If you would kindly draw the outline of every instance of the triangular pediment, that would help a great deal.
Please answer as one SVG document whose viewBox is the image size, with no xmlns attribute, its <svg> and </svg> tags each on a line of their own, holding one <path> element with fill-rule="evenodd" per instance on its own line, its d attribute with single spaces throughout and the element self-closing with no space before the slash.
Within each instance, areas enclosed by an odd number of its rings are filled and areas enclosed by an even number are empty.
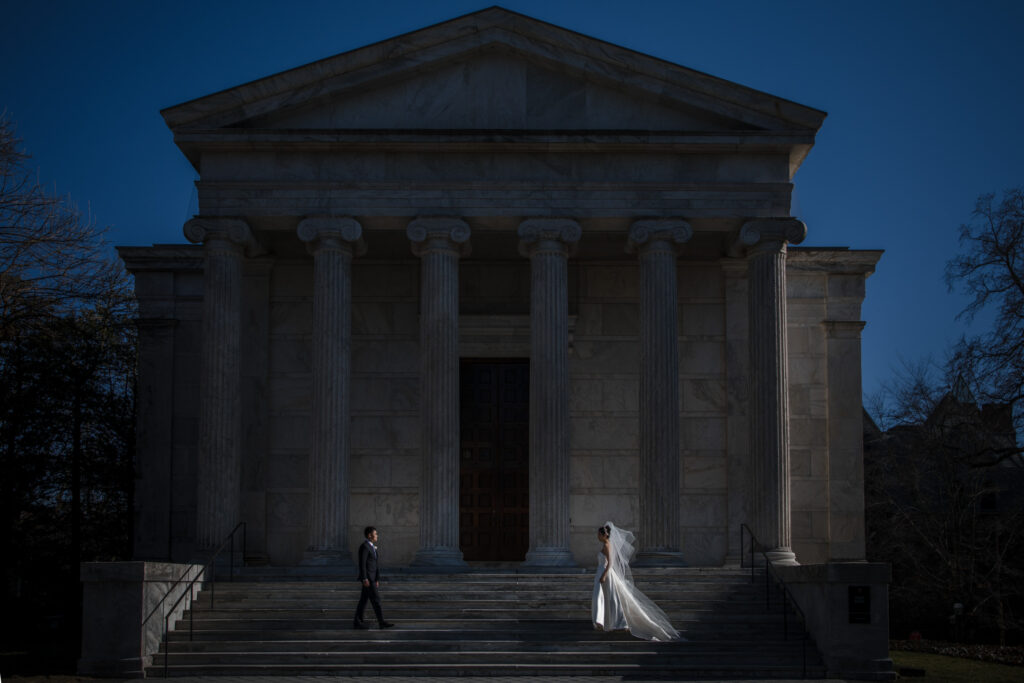
<svg viewBox="0 0 1024 683">
<path fill-rule="evenodd" d="M 520 53 L 496 45 L 408 74 L 395 74 L 371 88 L 313 99 L 302 105 L 273 111 L 237 124 L 249 128 L 272 129 L 524 130 L 528 131 L 569 130 L 731 131 L 753 129 L 752 125 L 680 103 L 665 103 L 646 91 L 623 84 L 618 87 L 593 81 L 584 74 L 539 64 Z"/>
<path fill-rule="evenodd" d="M 173 131 L 230 129 L 291 130 L 524 130 L 725 132 L 750 131 L 814 134 L 825 113 L 496 7 L 484 10 L 166 109 L 161 113 Z"/>
</svg>

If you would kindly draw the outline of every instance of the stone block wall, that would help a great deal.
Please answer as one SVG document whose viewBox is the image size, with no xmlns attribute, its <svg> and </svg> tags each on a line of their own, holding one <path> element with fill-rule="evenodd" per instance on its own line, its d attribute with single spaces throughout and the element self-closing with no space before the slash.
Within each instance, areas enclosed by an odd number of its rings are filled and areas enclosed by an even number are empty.
<svg viewBox="0 0 1024 683">
<path fill-rule="evenodd" d="M 578 316 L 569 354 L 571 448 L 570 469 L 570 547 L 577 561 L 586 566 L 595 565 L 598 546 L 595 537 L 596 528 L 609 520 L 624 528 L 637 528 L 639 510 L 637 501 L 639 430 L 638 420 L 639 364 L 639 340 L 638 269 L 633 263 L 577 263 L 579 282 L 577 296 Z"/>
</svg>

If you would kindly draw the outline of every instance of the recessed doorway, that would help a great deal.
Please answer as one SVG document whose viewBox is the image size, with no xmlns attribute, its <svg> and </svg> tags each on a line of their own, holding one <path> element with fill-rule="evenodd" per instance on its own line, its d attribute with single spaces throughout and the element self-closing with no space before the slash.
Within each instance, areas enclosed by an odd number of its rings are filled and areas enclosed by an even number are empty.
<svg viewBox="0 0 1024 683">
<path fill-rule="evenodd" d="M 525 359 L 463 359 L 461 363 L 460 546 L 466 561 L 523 561 L 528 548 L 529 494 L 528 444 L 529 440 L 529 362 Z"/>
</svg>

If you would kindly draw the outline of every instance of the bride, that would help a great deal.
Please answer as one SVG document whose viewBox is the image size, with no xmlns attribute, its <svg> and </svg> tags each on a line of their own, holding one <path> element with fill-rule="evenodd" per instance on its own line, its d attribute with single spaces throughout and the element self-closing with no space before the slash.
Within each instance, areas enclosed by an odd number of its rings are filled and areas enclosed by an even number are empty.
<svg viewBox="0 0 1024 683">
<path fill-rule="evenodd" d="M 634 586 L 629 564 L 635 551 L 633 545 L 634 537 L 631 532 L 619 528 L 609 521 L 605 526 L 599 528 L 597 533 L 601 548 L 598 567 L 595 577 L 592 602 L 592 622 L 596 630 L 611 631 L 628 629 L 632 635 L 643 639 L 662 642 L 684 640 L 672 626 L 666 614 L 652 601 Z"/>
</svg>

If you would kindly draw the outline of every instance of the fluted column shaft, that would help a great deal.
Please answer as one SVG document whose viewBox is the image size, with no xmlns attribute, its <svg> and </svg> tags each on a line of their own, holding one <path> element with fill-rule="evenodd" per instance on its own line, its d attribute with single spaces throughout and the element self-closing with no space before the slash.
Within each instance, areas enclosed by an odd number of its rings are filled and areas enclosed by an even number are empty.
<svg viewBox="0 0 1024 683">
<path fill-rule="evenodd" d="M 240 520 L 241 458 L 241 402 L 240 347 L 242 272 L 244 252 L 255 244 L 248 226 L 239 219 L 194 219 L 185 224 L 185 235 L 190 241 L 203 243 L 205 247 L 204 282 L 198 433 L 196 528 L 196 550 L 201 551 L 217 547 Z"/>
<path fill-rule="evenodd" d="M 563 219 L 532 219 L 520 224 L 521 251 L 531 260 L 531 296 L 530 317 L 531 331 L 529 455 L 530 512 L 529 545 L 525 564 L 541 566 L 570 566 L 576 564 L 569 549 L 569 445 L 568 302 L 568 275 L 567 260 L 570 248 L 580 237 L 581 229 L 574 221 Z"/>
<path fill-rule="evenodd" d="M 468 253 L 469 226 L 458 218 L 421 218 L 410 223 L 407 233 L 413 244 L 413 252 L 421 258 L 420 317 L 421 392 L 420 397 L 422 460 L 420 507 L 420 547 L 414 560 L 415 565 L 441 566 L 465 565 L 459 545 L 459 483 L 460 412 L 459 393 L 459 296 L 458 275 L 460 255 Z"/>
<path fill-rule="evenodd" d="M 683 565 L 680 549 L 680 481 L 678 303 L 676 268 L 678 246 L 692 237 L 692 228 L 684 221 L 639 221 L 632 226 L 627 250 L 638 253 L 640 264 L 640 323 L 641 364 L 639 406 L 640 436 L 639 471 L 640 552 L 637 558 L 637 565 Z"/>
<path fill-rule="evenodd" d="M 754 484 L 752 489 L 757 517 L 755 527 L 771 561 L 782 564 L 796 564 L 791 545 L 791 518 L 786 285 L 786 242 L 801 242 L 807 230 L 798 220 L 755 221 L 744 226 L 739 239 L 747 246 L 748 261 L 751 391 L 751 447 L 754 463 Z"/>
<path fill-rule="evenodd" d="M 351 320 L 351 264 L 354 255 L 362 249 L 360 224 L 351 218 L 307 218 L 298 225 L 298 237 L 307 243 L 314 262 L 312 361 L 312 443 L 309 461 L 309 515 L 307 548 L 303 564 L 328 565 L 351 564 L 351 557 L 348 545 L 348 516 L 350 444 Z"/>
</svg>

